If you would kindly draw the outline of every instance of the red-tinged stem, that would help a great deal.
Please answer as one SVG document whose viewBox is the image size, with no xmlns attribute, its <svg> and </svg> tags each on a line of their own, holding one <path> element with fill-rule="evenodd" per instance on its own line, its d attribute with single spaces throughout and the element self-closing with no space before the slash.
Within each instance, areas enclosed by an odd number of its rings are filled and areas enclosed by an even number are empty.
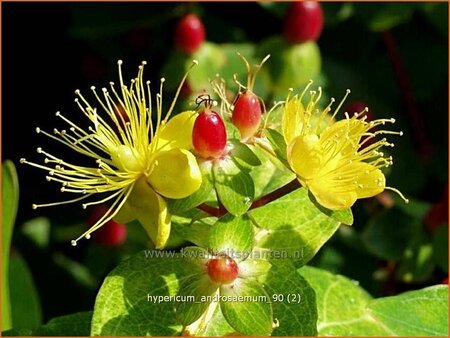
<svg viewBox="0 0 450 338">
<path fill-rule="evenodd" d="M 295 190 L 301 186 L 298 180 L 296 179 L 295 179 L 278 189 L 264 196 L 253 202 L 250 208 L 251 209 L 257 208 L 269 203 Z"/>
<path fill-rule="evenodd" d="M 197 208 L 212 216 L 219 217 L 223 216 L 225 213 L 222 214 L 221 210 L 218 208 L 213 207 L 207 204 L 204 203 L 198 206 L 197 207 Z"/>
<path fill-rule="evenodd" d="M 258 199 L 253 202 L 249 209 L 254 209 L 260 207 L 269 203 L 295 190 L 300 187 L 300 183 L 296 178 L 290 182 L 276 190 Z M 199 209 L 207 213 L 212 216 L 219 217 L 223 216 L 228 212 L 220 202 L 219 204 L 219 208 L 213 207 L 204 203 L 196 207 Z"/>
<path fill-rule="evenodd" d="M 394 69 L 395 76 L 401 91 L 403 99 L 411 124 L 417 142 L 419 147 L 419 152 L 422 159 L 428 161 L 432 155 L 432 147 L 425 131 L 425 126 L 421 117 L 417 103 L 415 99 L 403 60 L 396 45 L 394 37 L 391 31 L 387 30 L 382 33 L 383 41 L 387 50 L 387 54 Z"/>
</svg>

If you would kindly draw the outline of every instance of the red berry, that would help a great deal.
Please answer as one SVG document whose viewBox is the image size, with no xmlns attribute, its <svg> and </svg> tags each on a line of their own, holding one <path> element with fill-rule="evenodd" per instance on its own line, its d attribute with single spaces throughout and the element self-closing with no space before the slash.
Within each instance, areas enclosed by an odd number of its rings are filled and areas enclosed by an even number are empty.
<svg viewBox="0 0 450 338">
<path fill-rule="evenodd" d="M 441 281 L 441 284 L 449 284 L 449 280 L 448 277 L 444 279 Z"/>
<path fill-rule="evenodd" d="M 232 117 L 232 121 L 234 125 L 238 128 L 243 139 L 253 136 L 258 129 L 260 125 L 261 119 L 261 105 L 259 99 L 252 91 L 248 90 L 244 93 L 239 95 L 234 106 Z"/>
<path fill-rule="evenodd" d="M 216 282 L 220 284 L 228 284 L 233 282 L 237 277 L 239 272 L 237 263 L 231 258 L 225 255 L 215 258 L 211 259 L 207 262 L 207 270 L 208 274 L 212 281 Z"/>
<path fill-rule="evenodd" d="M 212 111 L 207 107 L 204 112 L 200 113 L 194 124 L 192 138 L 194 149 L 198 155 L 204 158 L 217 158 L 223 155 L 227 140 L 227 135 L 225 125 L 221 117 L 216 112 Z"/>
<path fill-rule="evenodd" d="M 205 30 L 204 26 L 202 22 L 197 15 L 193 14 L 188 14 L 180 19 L 177 24 L 175 34 L 175 43 L 177 47 L 187 54 L 191 54 L 198 50 L 204 41 L 205 39 Z"/>
<path fill-rule="evenodd" d="M 323 12 L 320 3 L 313 1 L 303 1 L 292 3 L 285 16 L 284 22 L 283 35 L 289 42 L 295 44 L 310 41 L 316 41 L 319 37 L 322 31 L 323 25 Z"/>
<path fill-rule="evenodd" d="M 127 231 L 126 226 L 122 223 L 115 222 L 114 220 L 110 220 L 92 234 L 92 238 L 98 243 L 108 246 L 118 246 L 122 245 L 125 241 L 127 236 Z M 108 207 L 105 205 L 99 205 L 92 211 L 86 222 L 89 227 L 93 226 L 108 210 Z"/>
</svg>

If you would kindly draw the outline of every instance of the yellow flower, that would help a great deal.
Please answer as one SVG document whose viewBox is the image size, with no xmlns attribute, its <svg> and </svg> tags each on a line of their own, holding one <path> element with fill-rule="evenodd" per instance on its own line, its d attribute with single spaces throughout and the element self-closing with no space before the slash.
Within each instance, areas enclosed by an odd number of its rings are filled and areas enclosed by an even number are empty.
<svg viewBox="0 0 450 338">
<path fill-rule="evenodd" d="M 373 131 L 375 127 L 389 123 L 394 123 L 395 119 L 382 119 L 366 122 L 365 110 L 355 114 L 351 117 L 345 112 L 346 119 L 333 123 L 335 117 L 350 91 L 347 91 L 345 96 L 331 116 L 329 114 L 334 98 L 322 112 L 316 107 L 321 97 L 321 88 L 316 91 L 311 91 L 309 102 L 304 106 L 302 99 L 312 82 L 310 82 L 300 96 L 288 97 L 285 104 L 282 120 L 282 131 L 287 147 L 287 156 L 289 164 L 303 186 L 307 187 L 321 205 L 332 210 L 337 210 L 351 207 L 357 199 L 371 197 L 381 193 L 385 188 L 396 192 L 407 201 L 397 189 L 386 186 L 385 177 L 380 168 L 392 165 L 392 157 L 386 157 L 379 149 L 384 146 L 394 146 L 384 138 L 370 144 L 369 140 L 381 134 L 393 134 L 402 135 L 402 132 L 397 132 L 382 130 Z"/>
<path fill-rule="evenodd" d="M 113 218 L 124 223 L 136 219 L 142 224 L 157 248 L 163 248 L 169 236 L 171 219 L 164 197 L 178 199 L 189 196 L 200 187 L 202 178 L 196 159 L 189 151 L 192 147 L 192 129 L 197 113 L 193 111 L 187 111 L 175 116 L 169 120 L 182 85 L 186 79 L 187 75 L 183 78 L 173 101 L 163 120 L 162 113 L 162 92 L 164 79 L 161 79 L 160 91 L 156 96 L 156 117 L 152 109 L 152 97 L 149 80 L 144 84 L 143 73 L 145 62 L 140 66 L 137 77 L 131 81 L 130 87 L 124 84 L 121 69 L 122 61 L 118 61 L 120 88 L 117 92 L 114 83 L 110 83 L 111 91 L 103 87 L 101 97 L 93 86 L 91 88 L 98 102 L 98 107 L 92 107 L 77 89 L 75 101 L 91 124 L 86 131 L 57 111 L 56 115 L 69 125 L 68 130 L 54 129 L 54 135 L 38 128 L 36 131 L 58 141 L 91 159 L 93 166 L 86 166 L 71 164 L 39 147 L 37 152 L 45 156 L 45 166 L 21 158 L 21 162 L 40 168 L 48 172 L 47 180 L 62 183 L 61 191 L 71 192 L 82 196 L 68 201 L 38 205 L 34 204 L 33 208 L 56 205 L 80 201 L 95 195 L 100 195 L 100 199 L 82 204 L 83 208 L 93 205 L 111 201 L 109 210 L 99 221 L 78 238 L 72 241 L 72 245 L 76 245 L 77 241 L 84 237 L 89 238 L 91 233 Z M 156 118 L 156 124 L 152 123 L 152 118 Z"/>
</svg>

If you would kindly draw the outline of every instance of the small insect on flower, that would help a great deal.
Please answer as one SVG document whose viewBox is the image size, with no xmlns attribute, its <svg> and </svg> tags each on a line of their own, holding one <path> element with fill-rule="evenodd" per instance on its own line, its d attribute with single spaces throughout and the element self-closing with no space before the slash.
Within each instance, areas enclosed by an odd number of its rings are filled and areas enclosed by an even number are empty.
<svg viewBox="0 0 450 338">
<path fill-rule="evenodd" d="M 380 169 L 392 165 L 392 157 L 386 157 L 380 148 L 395 146 L 384 138 L 367 145 L 374 138 L 382 134 L 389 134 L 402 135 L 402 132 L 374 129 L 378 126 L 388 123 L 394 123 L 395 119 L 379 119 L 367 122 L 365 114 L 367 109 L 355 114 L 351 117 L 345 112 L 346 119 L 332 123 L 349 93 L 349 90 L 331 116 L 329 114 L 334 98 L 322 112 L 316 107 L 321 97 L 321 87 L 316 91 L 310 91 L 310 100 L 305 106 L 301 100 L 313 82 L 311 81 L 300 96 L 288 97 L 285 104 L 282 120 L 282 130 L 287 146 L 287 156 L 291 168 L 296 174 L 301 184 L 309 189 L 316 199 L 318 203 L 327 208 L 334 210 L 349 208 L 359 199 L 375 196 L 386 189 L 392 190 L 399 194 L 407 203 L 408 201 L 397 189 L 386 186 L 385 177 Z"/>
<path fill-rule="evenodd" d="M 164 198 L 180 199 L 189 196 L 200 187 L 202 178 L 195 156 L 189 151 L 192 147 L 192 130 L 197 113 L 193 111 L 185 111 L 170 119 L 178 96 L 189 72 L 198 61 L 195 61 L 183 78 L 168 111 L 163 118 L 162 105 L 163 78 L 154 103 L 156 107 L 156 116 L 153 112 L 150 83 L 143 80 L 144 61 L 139 68 L 138 74 L 128 87 L 124 84 L 121 66 L 123 61 L 118 61 L 120 88 L 117 92 L 114 83 L 110 83 L 111 91 L 103 87 L 101 96 L 94 87 L 90 87 L 100 107 L 92 106 L 78 90 L 74 91 L 78 97 L 74 100 L 90 122 L 90 126 L 85 130 L 57 111 L 56 115 L 69 125 L 68 131 L 55 129 L 53 134 L 37 128 L 37 132 L 45 135 L 92 159 L 92 167 L 71 164 L 39 147 L 37 152 L 45 156 L 44 165 L 21 159 L 21 162 L 48 171 L 47 180 L 62 183 L 61 191 L 74 193 L 81 196 L 67 201 L 38 205 L 34 204 L 33 208 L 57 205 L 81 201 L 93 196 L 100 196 L 97 200 L 82 204 L 83 208 L 110 202 L 109 210 L 87 231 L 71 242 L 74 246 L 83 237 L 90 238 L 92 232 L 96 230 L 113 218 L 124 223 L 136 219 L 140 221 L 157 248 L 164 248 L 170 233 L 171 217 Z M 157 119 L 155 124 L 151 118 Z"/>
</svg>

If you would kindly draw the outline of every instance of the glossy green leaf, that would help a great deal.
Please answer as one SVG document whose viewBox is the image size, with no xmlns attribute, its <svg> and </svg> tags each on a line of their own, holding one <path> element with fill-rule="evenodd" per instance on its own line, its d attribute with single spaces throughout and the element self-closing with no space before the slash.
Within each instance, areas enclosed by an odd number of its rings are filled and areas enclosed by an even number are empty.
<svg viewBox="0 0 450 338">
<path fill-rule="evenodd" d="M 211 302 L 201 299 L 205 296 L 211 296 L 218 291 L 218 285 L 212 282 L 207 274 L 203 272 L 186 278 L 181 285 L 178 295 L 185 298 L 185 301 L 177 303 L 176 309 L 177 321 L 185 326 L 190 324 L 199 319 L 209 306 Z"/>
<path fill-rule="evenodd" d="M 222 311 L 218 303 L 214 303 L 214 308 L 211 309 L 212 314 L 203 322 L 201 326 L 197 328 L 195 332 L 191 332 L 192 335 L 197 336 L 218 336 L 237 335 L 236 330 L 231 327 L 223 316 Z"/>
<path fill-rule="evenodd" d="M 244 259 L 251 251 L 253 246 L 254 238 L 253 226 L 249 218 L 245 216 L 239 217 L 235 217 L 230 214 L 219 219 L 211 228 L 209 240 L 209 247 L 215 252 L 222 252 L 226 253 L 231 257 L 238 260 Z"/>
<path fill-rule="evenodd" d="M 15 219 L 18 207 L 19 187 L 16 169 L 12 161 L 7 160 L 3 162 L 2 175 L 2 329 L 5 330 L 11 328 L 11 312 L 9 300 L 8 272 L 9 266 L 9 254 Z"/>
<path fill-rule="evenodd" d="M 265 131 L 266 135 L 279 159 L 289 168 L 289 166 L 287 162 L 287 153 L 286 155 L 287 146 L 284 139 L 283 135 L 279 132 L 273 129 L 266 129 Z"/>
<path fill-rule="evenodd" d="M 12 326 L 16 329 L 23 328 L 34 329 L 42 324 L 42 317 L 40 301 L 38 292 L 34 283 L 32 275 L 25 260 L 24 260 L 20 254 L 15 253 L 10 256 L 9 275 L 9 281 L 11 286 L 10 291 L 11 312 Z"/>
<path fill-rule="evenodd" d="M 190 276 L 198 273 L 181 255 L 171 252 L 152 250 L 148 250 L 135 255 L 124 261 L 107 276 L 97 296 L 92 322 L 91 335 L 112 335 L 141 336 L 152 335 L 157 336 L 181 334 L 182 325 L 177 322 L 175 310 L 178 302 L 174 299 L 170 300 L 168 296 L 176 296 L 183 281 Z"/>
<path fill-rule="evenodd" d="M 248 145 L 242 143 L 238 140 L 231 140 L 230 142 L 232 146 L 230 153 L 230 156 L 240 165 L 252 169 L 256 166 L 262 165 L 259 159 Z"/>
<path fill-rule="evenodd" d="M 395 335 L 418 336 L 428 335 L 448 336 L 448 286 L 436 286 L 414 291 L 407 292 L 396 296 L 374 299 L 355 282 L 342 276 L 332 274 L 327 271 L 305 266 L 298 271 L 309 282 L 314 289 L 317 297 L 318 319 L 318 335 L 335 336 L 390 336 Z"/>
<path fill-rule="evenodd" d="M 250 173 L 255 184 L 255 197 L 259 198 L 285 185 L 295 179 L 295 174 L 290 170 L 279 160 L 275 157 L 256 145 L 253 149 L 255 153 L 259 158 L 262 163 L 260 166 L 254 168 Z"/>
<path fill-rule="evenodd" d="M 317 335 L 316 322 L 317 324 L 317 316 L 316 299 L 314 291 L 307 281 L 298 274 L 294 266 L 288 262 L 284 262 L 280 264 L 273 265 L 269 272 L 263 279 L 265 285 L 265 289 L 269 296 L 272 303 L 273 312 L 273 316 L 278 322 L 279 326 L 275 328 L 272 334 L 275 336 L 313 336 Z"/>
<path fill-rule="evenodd" d="M 221 297 L 226 297 L 232 301 L 221 301 L 220 305 L 223 315 L 232 328 L 241 334 L 246 335 L 268 336 L 272 331 L 273 322 L 272 315 L 272 308 L 267 294 L 261 284 L 254 280 L 250 279 L 239 279 L 236 283 L 221 286 L 220 293 Z"/>
<path fill-rule="evenodd" d="M 254 209 L 249 212 L 250 218 L 261 228 L 260 232 L 256 235 L 258 239 L 256 246 L 272 250 L 273 258 L 289 258 L 295 261 L 296 266 L 302 265 L 309 261 L 317 252 L 320 248 L 333 234 L 338 229 L 340 222 L 333 217 L 333 212 L 329 215 L 322 212 L 320 208 L 310 200 L 306 189 L 300 188 L 276 200 L 261 207 Z"/>
<path fill-rule="evenodd" d="M 227 157 L 217 162 L 216 162 L 213 168 L 214 184 L 219 200 L 230 213 L 236 216 L 243 215 L 250 207 L 254 198 L 255 190 L 253 180 L 248 172 L 239 168 L 231 158 Z"/>
<path fill-rule="evenodd" d="M 439 285 L 417 290 L 406 292 L 397 296 L 380 298 L 369 303 L 368 311 L 373 318 L 387 328 L 394 334 L 400 336 L 448 336 L 448 313 L 449 309 L 448 304 L 448 285 Z"/>
<path fill-rule="evenodd" d="M 209 243 L 209 234 L 211 226 L 217 221 L 217 217 L 204 217 L 199 219 L 193 220 L 188 218 L 176 217 L 172 217 L 172 223 L 173 231 L 186 240 L 201 247 L 208 247 Z"/>
<path fill-rule="evenodd" d="M 272 265 L 268 260 L 262 259 L 257 259 L 249 258 L 244 261 L 239 262 L 239 276 L 242 278 L 252 278 L 259 277 L 268 273 L 272 266 Z"/>
</svg>

